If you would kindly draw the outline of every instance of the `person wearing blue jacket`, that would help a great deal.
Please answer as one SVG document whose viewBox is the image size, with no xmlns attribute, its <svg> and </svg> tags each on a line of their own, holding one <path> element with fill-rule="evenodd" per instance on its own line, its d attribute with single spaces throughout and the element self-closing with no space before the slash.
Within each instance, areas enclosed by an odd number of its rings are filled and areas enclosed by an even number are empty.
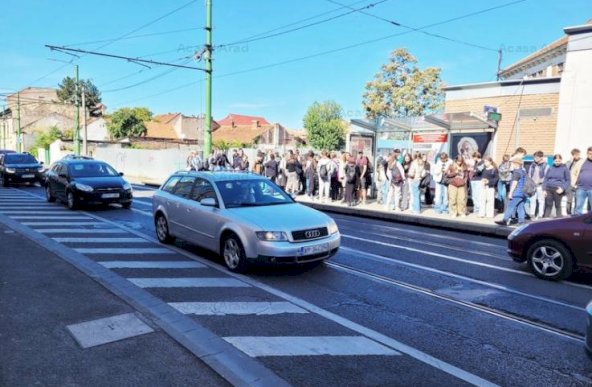
<svg viewBox="0 0 592 387">
<path fill-rule="evenodd" d="M 562 200 L 571 184 L 570 172 L 566 165 L 562 161 L 562 156 L 559 154 L 555 154 L 553 159 L 554 161 L 552 165 L 548 169 L 545 175 L 543 186 L 545 198 L 545 206 L 544 217 L 546 218 L 550 217 L 554 205 L 556 212 L 556 217 L 562 216 L 561 204 Z"/>
<path fill-rule="evenodd" d="M 521 225 L 525 223 L 525 207 L 526 197 L 523 192 L 524 182 L 525 182 L 526 172 L 523 166 L 523 160 L 522 156 L 518 155 L 511 158 L 510 161 L 512 165 L 512 177 L 509 194 L 508 195 L 509 203 L 504 214 L 503 220 L 497 221 L 495 223 L 506 226 L 508 226 L 512 217 L 513 217 L 516 212 L 518 216 L 518 223 Z"/>
</svg>

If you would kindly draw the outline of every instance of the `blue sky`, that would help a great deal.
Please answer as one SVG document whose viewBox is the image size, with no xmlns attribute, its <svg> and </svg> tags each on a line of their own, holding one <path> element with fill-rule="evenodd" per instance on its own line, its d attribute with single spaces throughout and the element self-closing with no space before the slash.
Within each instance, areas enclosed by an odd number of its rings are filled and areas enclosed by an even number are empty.
<svg viewBox="0 0 592 387">
<path fill-rule="evenodd" d="M 325 55 L 255 71 L 226 75 L 336 49 L 407 31 L 359 13 L 352 13 L 321 24 L 267 39 L 220 48 L 214 53 L 213 117 L 219 119 L 230 113 L 259 115 L 292 128 L 300 128 L 307 107 L 315 101 L 333 99 L 342 105 L 348 119 L 362 116 L 361 97 L 365 85 L 387 59 L 390 51 L 403 46 L 417 57 L 421 67 L 433 66 L 442 68 L 442 79 L 449 85 L 495 80 L 497 53 L 413 32 Z M 194 47 L 205 42 L 205 1 L 174 0 L 160 1 L 104 0 L 100 2 L 27 0 L 3 0 L 0 24 L 2 43 L 0 50 L 0 93 L 31 86 L 55 87 L 64 76 L 74 74 L 72 64 L 56 70 L 65 64 L 52 60 L 69 60 L 70 56 L 50 51 L 44 44 L 63 45 L 121 55 L 148 58 L 161 61 L 177 61 L 193 52 Z M 562 27 L 583 24 L 592 17 L 592 0 L 529 0 L 510 6 L 424 30 L 492 49 L 504 48 L 503 65 L 507 65 L 562 36 Z M 202 72 L 181 69 L 172 71 L 156 66 L 149 69 L 124 61 L 85 55 L 78 60 L 81 78 L 93 80 L 103 93 L 103 100 L 110 111 L 125 106 L 146 106 L 155 113 L 178 112 L 201 115 L 204 111 Z M 213 0 L 214 45 L 231 43 L 323 13 L 327 14 L 292 27 L 323 20 L 350 11 L 326 0 Z M 512 0 L 426 0 L 419 2 L 387 0 L 366 11 L 417 28 L 510 2 Z M 119 40 L 101 48 L 107 42 L 95 42 L 122 36 L 186 4 L 183 9 L 136 32 L 129 36 L 184 30 L 180 32 Z M 380 1 L 337 0 L 357 8 Z M 201 61 L 187 64 L 202 67 Z"/>
</svg>

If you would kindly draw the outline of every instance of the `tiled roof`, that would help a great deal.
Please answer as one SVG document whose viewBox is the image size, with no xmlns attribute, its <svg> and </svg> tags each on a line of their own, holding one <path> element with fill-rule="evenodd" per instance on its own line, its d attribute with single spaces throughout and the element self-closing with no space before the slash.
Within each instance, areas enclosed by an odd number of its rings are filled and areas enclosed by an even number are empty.
<svg viewBox="0 0 592 387">
<path fill-rule="evenodd" d="M 168 123 L 172 121 L 174 119 L 182 113 L 166 113 L 168 114 L 164 114 L 158 115 L 153 117 L 153 121 L 157 121 L 161 123 Z"/>
<path fill-rule="evenodd" d="M 223 119 L 217 122 L 222 126 L 231 126 L 234 122 L 234 125 L 238 126 L 243 125 L 252 125 L 253 121 L 258 121 L 260 126 L 267 125 L 271 125 L 264 117 L 233 114 L 232 113 L 228 115 Z"/>
<path fill-rule="evenodd" d="M 149 121 L 144 123 L 147 130 L 144 137 L 154 138 L 171 139 L 179 139 L 177 134 L 173 127 L 170 123 L 165 123 L 153 121 Z"/>
<path fill-rule="evenodd" d="M 258 137 L 275 127 L 272 125 L 264 125 L 254 129 L 252 125 L 245 125 L 238 127 L 234 127 L 227 125 L 219 128 L 212 133 L 212 137 L 213 141 L 218 141 L 237 142 L 245 144 L 253 143 L 256 139 Z"/>
</svg>

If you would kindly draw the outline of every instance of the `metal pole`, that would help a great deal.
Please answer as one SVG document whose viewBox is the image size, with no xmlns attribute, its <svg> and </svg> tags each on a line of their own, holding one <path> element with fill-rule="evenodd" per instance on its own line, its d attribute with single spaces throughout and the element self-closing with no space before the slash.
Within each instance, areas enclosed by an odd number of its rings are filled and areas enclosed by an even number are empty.
<svg viewBox="0 0 592 387">
<path fill-rule="evenodd" d="M 87 111 L 85 101 L 85 91 L 84 87 L 82 87 L 81 94 L 82 98 L 83 118 L 83 152 L 85 156 L 88 156 L 87 127 Z"/>
<path fill-rule="evenodd" d="M 6 149 L 6 105 L 4 105 L 3 108 L 2 113 L 3 111 L 2 120 L 2 124 L 3 122 L 2 129 L 2 148 L 5 149 Z"/>
<path fill-rule="evenodd" d="M 78 91 L 79 91 L 79 66 L 75 64 L 75 93 L 76 115 L 76 127 L 74 133 L 74 146 L 75 154 L 80 156 L 80 107 Z"/>
<path fill-rule="evenodd" d="M 206 85 L 205 89 L 206 93 L 205 100 L 205 111 L 204 136 L 203 157 L 206 158 L 210 155 L 212 143 L 212 65 L 212 0 L 206 0 L 206 44 L 205 49 L 206 79 L 205 78 Z"/>
<path fill-rule="evenodd" d="M 20 93 L 21 92 L 17 93 L 17 152 L 22 152 L 22 139 L 21 126 L 20 105 Z"/>
</svg>

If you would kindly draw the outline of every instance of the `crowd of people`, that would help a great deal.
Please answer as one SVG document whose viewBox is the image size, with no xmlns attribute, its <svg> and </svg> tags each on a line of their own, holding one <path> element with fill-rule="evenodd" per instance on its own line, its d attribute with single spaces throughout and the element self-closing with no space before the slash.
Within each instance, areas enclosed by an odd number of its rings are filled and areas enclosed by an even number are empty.
<svg viewBox="0 0 592 387">
<path fill-rule="evenodd" d="M 444 152 L 439 154 L 436 160 L 428 160 L 427 155 L 420 153 L 403 153 L 397 148 L 385 157 L 379 156 L 374 163 L 361 151 L 356 154 L 323 151 L 318 153 L 310 151 L 302 154 L 297 150 L 281 155 L 276 151 L 259 152 L 252 164 L 242 149 L 233 150 L 230 158 L 225 152 L 214 150 L 207 159 L 203 160 L 193 151 L 187 159 L 187 169 L 192 170 L 214 170 L 228 169 L 247 171 L 266 176 L 292 195 L 305 195 L 322 203 L 341 202 L 348 206 L 367 205 L 369 191 L 375 194 L 376 202 L 388 211 L 407 211 L 414 214 L 421 214 L 422 208 L 431 207 L 439 214 L 448 214 L 452 217 L 467 217 L 470 208 L 477 217 L 493 219 L 497 212 L 505 214 L 499 224 L 524 223 L 526 218 L 535 219 L 583 213 L 592 204 L 592 146 L 587 151 L 587 157 L 583 158 L 579 149 L 572 149 L 570 161 L 564 164 L 562 155 L 556 154 L 550 164 L 542 151 L 535 152 L 533 162 L 525 169 L 524 158 L 528 152 L 520 147 L 511 155 L 504 155 L 499 165 L 491 157 L 475 152 L 469 160 L 460 155 L 453 160 Z"/>
</svg>

